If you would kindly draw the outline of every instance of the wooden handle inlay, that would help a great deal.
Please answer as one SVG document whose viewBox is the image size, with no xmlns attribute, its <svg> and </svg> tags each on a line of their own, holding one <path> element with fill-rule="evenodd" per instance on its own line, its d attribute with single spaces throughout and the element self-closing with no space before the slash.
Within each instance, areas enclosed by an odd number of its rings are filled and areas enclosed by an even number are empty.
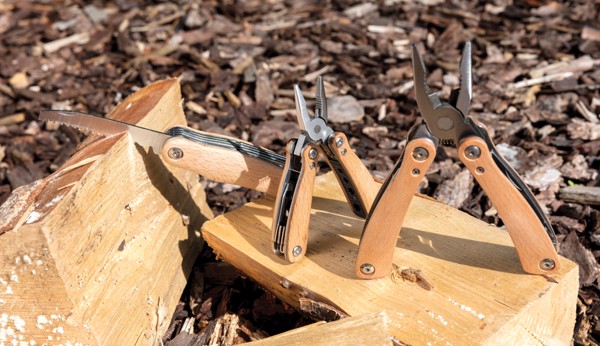
<svg viewBox="0 0 600 346">
<path fill-rule="evenodd" d="M 309 153 L 312 149 L 316 150 L 315 146 L 311 145 L 306 145 L 302 152 L 302 167 L 290 209 L 287 225 L 287 236 L 284 255 L 287 260 L 291 262 L 296 262 L 302 258 L 306 252 L 309 226 L 314 184 L 317 168 L 315 159 L 309 158 Z"/>
<path fill-rule="evenodd" d="M 387 188 L 381 191 L 379 199 L 373 207 L 364 227 L 358 250 L 355 267 L 355 273 L 358 278 L 371 279 L 383 277 L 391 273 L 393 257 L 398 237 L 409 206 L 418 186 L 436 156 L 436 149 L 434 143 L 428 139 L 420 138 L 409 142 L 404 152 L 400 168 L 394 172 L 392 176 L 388 177 Z M 425 149 L 428 154 L 426 158 L 416 158 L 419 156 L 412 153 L 418 148 Z"/>
<path fill-rule="evenodd" d="M 556 272 L 560 267 L 558 257 L 554 247 L 542 224 L 523 196 L 497 166 L 484 140 L 477 137 L 469 137 L 459 142 L 458 153 L 459 158 L 475 178 L 486 193 L 491 202 L 504 222 L 515 247 L 524 271 L 534 274 L 550 274 Z M 550 269 L 541 269 L 546 268 L 553 262 L 554 267 Z"/>
<path fill-rule="evenodd" d="M 181 137 L 174 137 L 167 140 L 162 150 L 162 157 L 168 164 L 193 171 L 213 181 L 228 183 L 264 192 L 272 196 L 276 196 L 282 171 L 281 167 L 263 160 L 248 156 L 236 151 L 195 142 Z M 178 158 L 172 154 L 174 150 L 180 150 L 182 154 Z"/>
</svg>

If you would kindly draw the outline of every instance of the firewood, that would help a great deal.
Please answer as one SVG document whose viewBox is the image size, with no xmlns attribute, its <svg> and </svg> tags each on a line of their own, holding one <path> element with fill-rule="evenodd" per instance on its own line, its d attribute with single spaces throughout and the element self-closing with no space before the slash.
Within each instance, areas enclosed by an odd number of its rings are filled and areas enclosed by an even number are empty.
<svg viewBox="0 0 600 346">
<path fill-rule="evenodd" d="M 158 156 L 136 147 L 126 135 L 108 138 L 88 137 L 80 150 L 52 175 L 31 185 L 17 189 L 0 210 L 0 278 L 0 310 L 8 315 L 8 325 L 1 326 L 4 333 L 11 327 L 13 334 L 5 333 L 8 342 L 117 345 L 158 344 L 168 326 L 199 248 L 203 245 L 199 233 L 200 224 L 213 216 L 205 201 L 204 189 L 195 173 L 166 166 Z M 185 122 L 178 79 L 169 79 L 152 84 L 129 97 L 116 107 L 109 117 L 161 131 Z"/>
<path fill-rule="evenodd" d="M 435 344 L 532 344 L 537 343 L 568 344 L 572 338 L 578 290 L 578 276 L 577 265 L 560 256 L 561 269 L 552 278 L 524 273 L 508 233 L 458 210 L 427 198 L 416 196 L 411 203 L 396 248 L 393 261 L 396 269 L 391 275 L 377 280 L 359 280 L 354 277 L 354 262 L 364 221 L 353 216 L 333 175 L 329 174 L 317 178 L 306 257 L 297 263 L 291 264 L 273 254 L 270 244 L 273 200 L 269 198 L 258 200 L 204 224 L 203 235 L 218 257 L 230 263 L 292 306 L 299 308 L 308 300 L 332 307 L 341 315 L 358 316 L 385 310 L 390 318 L 390 332 L 399 342 L 414 345 Z"/>
<path fill-rule="evenodd" d="M 319 322 L 292 330 L 278 335 L 250 343 L 253 346 L 284 345 L 342 345 L 392 345 L 392 338 L 389 328 L 390 319 L 384 311 L 380 313 L 373 313 L 346 318 L 338 321 L 327 323 Z"/>
</svg>

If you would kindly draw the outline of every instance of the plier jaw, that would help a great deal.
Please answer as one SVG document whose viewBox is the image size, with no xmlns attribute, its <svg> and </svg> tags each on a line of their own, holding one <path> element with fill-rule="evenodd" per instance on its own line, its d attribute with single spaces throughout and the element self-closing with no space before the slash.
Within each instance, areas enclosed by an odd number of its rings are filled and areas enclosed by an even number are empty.
<svg viewBox="0 0 600 346">
<path fill-rule="evenodd" d="M 314 114 L 314 117 L 309 115 L 307 108 L 305 99 L 298 85 L 294 85 L 294 92 L 296 104 L 296 112 L 299 126 L 303 134 L 312 142 L 320 145 L 326 142 L 333 133 L 333 130 L 327 124 L 327 107 L 325 95 L 323 79 L 320 75 L 317 79 L 316 96 L 316 102 Z"/>
<path fill-rule="evenodd" d="M 426 81 L 427 77 L 426 68 L 422 58 L 416 46 L 413 45 L 412 50 L 415 96 L 420 113 L 425 120 L 430 131 L 445 145 L 455 145 L 459 142 L 461 138 L 471 135 L 474 130 L 466 120 L 470 106 L 472 97 L 472 78 L 471 45 L 469 41 L 466 41 L 460 65 L 460 87 L 452 91 L 451 97 L 449 101 L 442 101 L 436 93 L 432 92 Z"/>
</svg>

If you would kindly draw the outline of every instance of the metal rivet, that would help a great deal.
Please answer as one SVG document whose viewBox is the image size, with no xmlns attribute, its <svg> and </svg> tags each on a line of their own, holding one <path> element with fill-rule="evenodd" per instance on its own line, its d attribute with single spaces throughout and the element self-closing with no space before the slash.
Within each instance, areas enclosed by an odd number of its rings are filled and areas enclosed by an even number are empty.
<svg viewBox="0 0 600 346">
<path fill-rule="evenodd" d="M 425 148 L 421 147 L 417 147 L 412 153 L 412 157 L 416 160 L 419 161 L 423 161 L 427 159 L 429 155 L 429 153 Z"/>
<path fill-rule="evenodd" d="M 420 174 L 420 170 L 416 168 L 415 167 L 412 171 L 412 174 L 415 175 L 415 176 Z"/>
<path fill-rule="evenodd" d="M 375 273 L 375 268 L 372 264 L 366 263 L 365 263 L 361 265 L 360 270 L 364 275 L 371 275 Z"/>
<path fill-rule="evenodd" d="M 481 153 L 481 152 L 480 148 L 474 145 L 470 145 L 472 146 L 468 146 L 465 150 L 465 154 L 467 158 L 472 159 L 476 159 L 480 157 Z"/>
<path fill-rule="evenodd" d="M 183 157 L 183 151 L 179 148 L 175 147 L 168 149 L 168 154 L 169 158 L 174 159 L 179 159 Z"/>
<path fill-rule="evenodd" d="M 309 158 L 314 159 L 317 157 L 317 150 L 315 149 L 311 149 L 309 152 Z"/>
<path fill-rule="evenodd" d="M 311 162 L 309 166 L 311 168 L 309 169 L 314 169 L 315 167 L 315 163 L 313 162 Z"/>
<path fill-rule="evenodd" d="M 298 245 L 296 245 L 293 249 L 293 255 L 295 256 L 299 256 L 302 252 L 302 247 Z"/>
<path fill-rule="evenodd" d="M 341 147 L 344 143 L 344 142 L 343 138 L 339 137 L 338 137 L 335 142 L 337 147 Z"/>
<path fill-rule="evenodd" d="M 555 264 L 554 260 L 547 258 L 546 258 L 541 261 L 540 261 L 539 265 L 540 269 L 545 270 L 551 270 L 555 268 Z"/>
<path fill-rule="evenodd" d="M 346 155 L 347 151 L 345 148 L 341 150 L 341 154 L 344 155 Z"/>
<path fill-rule="evenodd" d="M 476 170 L 476 172 L 480 174 L 484 173 L 484 171 L 485 171 L 483 167 L 477 167 Z"/>
</svg>

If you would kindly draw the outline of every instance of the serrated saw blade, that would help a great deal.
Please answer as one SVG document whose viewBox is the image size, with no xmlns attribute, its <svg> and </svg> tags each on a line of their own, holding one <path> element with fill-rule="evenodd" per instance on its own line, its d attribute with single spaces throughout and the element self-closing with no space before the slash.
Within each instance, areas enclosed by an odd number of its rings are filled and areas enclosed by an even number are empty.
<svg viewBox="0 0 600 346">
<path fill-rule="evenodd" d="M 164 144 L 167 139 L 172 137 L 167 134 L 116 120 L 101 117 L 81 112 L 64 110 L 41 110 L 39 117 L 40 120 L 50 121 L 69 126 L 85 131 L 89 131 L 109 137 L 126 132 L 130 134 L 134 142 L 144 147 L 152 148 L 155 153 L 160 153 Z"/>
</svg>

